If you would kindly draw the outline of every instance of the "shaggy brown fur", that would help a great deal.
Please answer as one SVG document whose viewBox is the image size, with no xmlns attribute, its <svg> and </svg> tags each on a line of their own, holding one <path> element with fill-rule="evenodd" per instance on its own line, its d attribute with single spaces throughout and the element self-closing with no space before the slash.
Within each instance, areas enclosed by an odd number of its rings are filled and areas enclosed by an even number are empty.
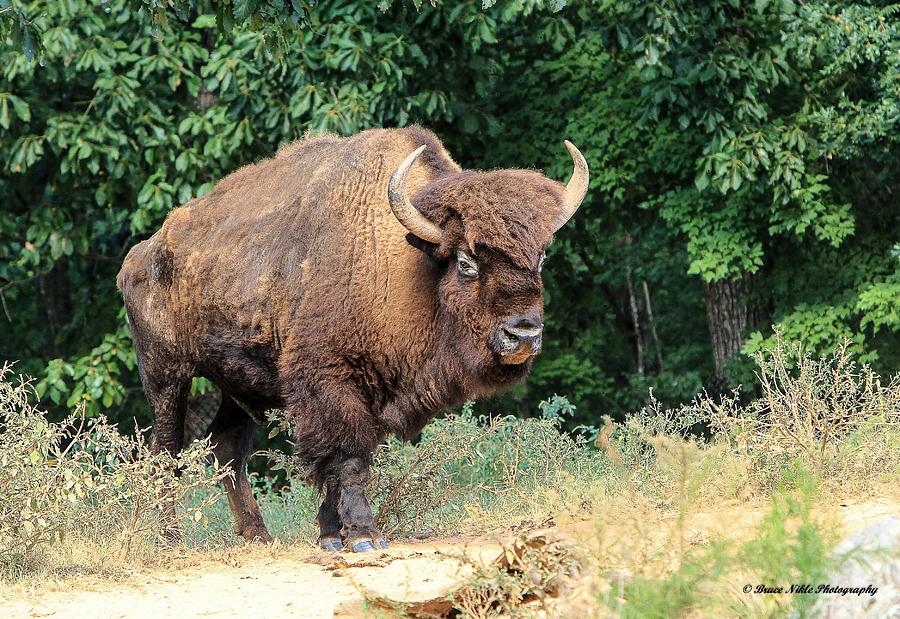
<svg viewBox="0 0 900 619">
<path fill-rule="evenodd" d="M 533 171 L 503 170 L 482 173 L 460 170 L 431 132 L 415 127 L 392 130 L 371 130 L 346 139 L 324 135 L 282 147 L 276 157 L 241 169 L 221 181 L 211 193 L 171 212 L 159 232 L 130 251 L 119 274 L 145 389 L 155 415 L 154 448 L 176 452 L 182 447 L 185 401 L 192 376 L 207 376 L 224 391 L 222 409 L 210 430 L 221 462 L 231 462 L 237 476 L 227 488 L 239 535 L 269 539 L 243 470 L 254 427 L 269 407 L 285 408 L 293 424 L 297 453 L 308 465 L 308 480 L 327 491 L 319 517 L 323 544 L 345 539 L 380 541 L 363 490 L 373 449 L 389 433 L 413 437 L 437 411 L 509 386 L 527 374 L 532 358 L 516 364 L 502 363 L 497 351 L 498 324 L 540 325 L 543 316 L 540 264 L 563 193 L 563 186 Z M 409 173 L 406 192 L 416 208 L 445 230 L 440 246 L 412 237 L 392 214 L 385 191 L 391 174 L 411 151 L 423 144 L 428 146 Z M 457 250 L 465 251 L 478 263 L 478 277 L 463 277 L 457 266 Z"/>
</svg>

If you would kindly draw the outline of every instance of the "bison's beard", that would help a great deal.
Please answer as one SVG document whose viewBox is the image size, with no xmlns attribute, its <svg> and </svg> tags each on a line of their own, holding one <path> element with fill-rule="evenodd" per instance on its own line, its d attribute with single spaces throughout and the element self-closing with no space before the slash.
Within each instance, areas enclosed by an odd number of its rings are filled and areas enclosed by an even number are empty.
<svg viewBox="0 0 900 619">
<path fill-rule="evenodd" d="M 514 352 L 500 358 L 500 363 L 507 365 L 521 365 L 534 357 L 534 355 L 529 348 L 521 348 Z"/>
<path fill-rule="evenodd" d="M 507 363 L 501 363 L 499 359 L 494 359 L 493 362 L 484 369 L 481 374 L 483 383 L 490 389 L 495 392 L 505 388 L 509 387 L 522 380 L 529 374 L 533 365 L 534 356 L 529 356 L 527 359 L 520 363 L 511 364 Z"/>
</svg>

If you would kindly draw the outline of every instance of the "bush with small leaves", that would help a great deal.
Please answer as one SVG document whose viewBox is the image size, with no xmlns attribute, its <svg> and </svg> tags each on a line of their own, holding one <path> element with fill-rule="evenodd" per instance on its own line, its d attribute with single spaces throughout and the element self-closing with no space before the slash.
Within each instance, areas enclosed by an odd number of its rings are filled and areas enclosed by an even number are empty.
<svg viewBox="0 0 900 619">
<path fill-rule="evenodd" d="M 41 567 L 44 554 L 55 546 L 77 543 L 99 545 L 117 552 L 123 560 L 134 559 L 136 550 L 155 544 L 164 524 L 160 517 L 173 502 L 182 518 L 203 522 L 205 509 L 218 496 L 212 491 L 227 473 L 209 467 L 211 451 L 207 442 L 195 442 L 176 457 L 163 453 L 151 453 L 140 430 L 133 435 L 123 435 L 102 416 L 88 419 L 80 410 L 58 423 L 49 422 L 44 413 L 31 404 L 34 393 L 31 383 L 21 377 L 13 383 L 11 366 L 5 365 L 0 370 L 0 576 L 13 577 Z M 203 500 L 197 501 L 197 490 L 205 490 Z"/>
<path fill-rule="evenodd" d="M 562 432 L 563 420 L 574 412 L 574 407 L 563 397 L 556 396 L 541 404 L 542 417 L 523 419 L 512 416 L 475 416 L 467 404 L 460 413 L 448 414 L 430 422 L 416 442 L 405 442 L 391 437 L 376 451 L 367 492 L 372 499 L 378 525 L 387 536 L 429 533 L 449 534 L 487 530 L 495 523 L 502 528 L 538 515 L 545 516 L 558 506 L 586 504 L 609 467 L 601 454 L 591 448 L 586 434 Z M 264 451 L 275 469 L 283 469 L 295 485 L 303 483 L 303 469 L 295 458 L 278 451 Z M 281 413 L 272 412 L 278 425 L 271 435 L 290 426 Z M 306 505 L 306 494 L 292 489 L 290 494 L 303 497 L 302 503 Z"/>
<path fill-rule="evenodd" d="M 798 464 L 822 481 L 824 489 L 860 487 L 895 474 L 900 462 L 900 433 L 900 376 L 885 382 L 867 365 L 855 363 L 849 339 L 832 354 L 817 358 L 802 344 L 786 342 L 777 329 L 772 348 L 756 353 L 757 375 L 762 395 L 744 406 L 736 392 L 716 399 L 705 394 L 676 409 L 664 409 L 655 401 L 628 419 L 624 426 L 612 433 L 612 444 L 628 469 L 648 482 L 645 490 L 667 505 L 673 498 L 673 462 L 691 460 L 693 466 L 716 472 L 706 477 L 707 485 L 702 491 L 711 497 L 734 491 L 743 494 L 766 494 L 775 488 L 784 470 Z M 695 437 L 700 430 L 710 435 L 708 446 Z"/>
</svg>

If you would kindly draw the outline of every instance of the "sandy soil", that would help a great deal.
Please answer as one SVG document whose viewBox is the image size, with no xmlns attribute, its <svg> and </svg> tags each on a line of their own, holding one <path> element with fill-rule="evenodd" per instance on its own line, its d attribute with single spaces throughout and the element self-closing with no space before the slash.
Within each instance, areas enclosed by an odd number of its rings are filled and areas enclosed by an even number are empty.
<svg viewBox="0 0 900 619">
<path fill-rule="evenodd" d="M 237 549 L 232 558 L 206 559 L 163 571 L 137 571 L 119 580 L 79 580 L 77 591 L 64 581 L 35 590 L 16 593 L 16 599 L 0 600 L 0 617 L 105 618 L 146 617 L 154 619 L 189 617 L 214 617 L 317 618 L 358 616 L 362 591 L 393 600 L 418 601 L 436 598 L 466 577 L 467 569 L 452 557 L 463 553 L 485 563 L 494 559 L 500 552 L 499 540 L 454 539 L 398 544 L 387 551 L 361 555 L 345 553 L 337 556 L 288 548 L 247 547 Z M 739 505 L 693 514 L 687 519 L 688 543 L 699 543 L 724 536 L 738 539 L 750 534 L 764 512 L 762 507 Z M 900 505 L 894 500 L 888 499 L 841 505 L 835 515 L 842 538 L 883 518 L 900 514 Z M 571 522 L 562 526 L 568 536 L 584 540 L 609 538 L 592 534 L 593 522 Z M 644 534 L 665 536 L 665 519 L 657 520 L 656 530 Z M 618 530 L 626 538 L 623 523 L 607 529 L 607 534 Z"/>
<path fill-rule="evenodd" d="M 317 618 L 356 615 L 352 602 L 361 600 L 363 589 L 376 595 L 394 600 L 415 601 L 431 599 L 444 593 L 467 574 L 453 556 L 461 552 L 489 561 L 499 554 L 500 546 L 489 542 L 457 539 L 395 545 L 387 551 L 375 553 L 330 555 L 326 553 L 297 551 L 302 559 L 290 557 L 291 549 L 273 550 L 249 546 L 237 560 L 202 561 L 176 570 L 136 572 L 122 580 L 79 582 L 79 591 L 65 590 L 52 585 L 38 592 L 20 593 L 20 599 L 0 601 L 0 617 L 15 619 L 28 617 L 79 618 L 102 617 L 111 619 L 141 617 L 160 619 L 188 617 L 211 617 Z"/>
</svg>

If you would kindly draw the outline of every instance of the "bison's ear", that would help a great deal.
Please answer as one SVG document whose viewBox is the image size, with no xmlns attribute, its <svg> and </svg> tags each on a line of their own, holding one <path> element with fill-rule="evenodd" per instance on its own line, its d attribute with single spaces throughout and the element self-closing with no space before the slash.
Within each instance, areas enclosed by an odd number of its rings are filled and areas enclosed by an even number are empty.
<svg viewBox="0 0 900 619">
<path fill-rule="evenodd" d="M 436 259 L 436 252 L 440 246 L 438 244 L 427 241 L 411 233 L 407 233 L 405 236 L 406 241 L 412 246 L 420 250 L 427 255 Z"/>
</svg>

